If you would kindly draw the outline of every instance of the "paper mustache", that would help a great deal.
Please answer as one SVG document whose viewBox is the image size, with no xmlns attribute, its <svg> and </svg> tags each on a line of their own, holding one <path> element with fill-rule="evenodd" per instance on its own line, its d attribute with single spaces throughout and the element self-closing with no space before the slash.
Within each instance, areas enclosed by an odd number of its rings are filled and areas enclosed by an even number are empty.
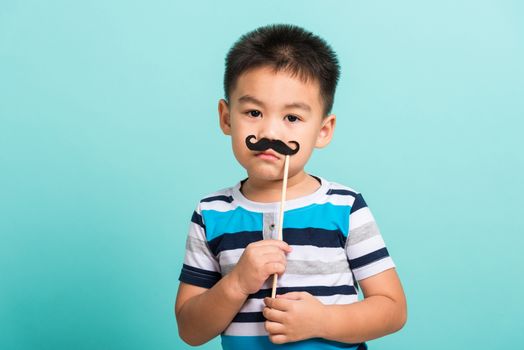
<svg viewBox="0 0 524 350">
<path fill-rule="evenodd" d="M 300 147 L 298 142 L 294 141 L 288 141 L 296 146 L 294 149 L 289 147 L 283 141 L 277 140 L 271 140 L 266 138 L 262 138 L 255 143 L 250 142 L 252 139 L 256 139 L 255 135 L 248 135 L 245 141 L 248 148 L 253 151 L 264 151 L 270 148 L 283 155 L 293 155 L 298 152 Z"/>
</svg>

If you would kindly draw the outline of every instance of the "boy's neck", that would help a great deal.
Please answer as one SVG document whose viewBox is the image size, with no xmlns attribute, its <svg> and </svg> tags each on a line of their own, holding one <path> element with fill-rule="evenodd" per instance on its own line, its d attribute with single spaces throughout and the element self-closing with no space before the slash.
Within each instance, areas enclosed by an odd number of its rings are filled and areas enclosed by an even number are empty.
<svg viewBox="0 0 524 350">
<path fill-rule="evenodd" d="M 252 201 L 264 203 L 277 202 L 281 200 L 282 190 L 282 180 L 270 181 L 249 178 L 242 184 L 241 191 L 246 198 Z M 286 200 L 296 199 L 313 193 L 320 187 L 320 183 L 313 177 L 309 175 L 302 170 L 302 171 L 288 178 Z"/>
</svg>

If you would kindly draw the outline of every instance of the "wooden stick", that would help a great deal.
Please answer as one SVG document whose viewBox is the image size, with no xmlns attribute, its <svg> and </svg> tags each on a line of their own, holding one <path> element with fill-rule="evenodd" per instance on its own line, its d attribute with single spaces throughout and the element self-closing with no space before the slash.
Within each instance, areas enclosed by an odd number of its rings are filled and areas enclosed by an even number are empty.
<svg viewBox="0 0 524 350">
<path fill-rule="evenodd" d="M 283 236 L 282 229 L 284 217 L 284 206 L 286 198 L 287 182 L 288 178 L 289 162 L 289 155 L 285 156 L 284 172 L 282 190 L 279 217 L 278 236 L 278 240 L 282 240 Z M 274 273 L 273 280 L 272 292 L 271 297 L 274 298 L 276 297 L 276 293 L 278 274 Z"/>
</svg>

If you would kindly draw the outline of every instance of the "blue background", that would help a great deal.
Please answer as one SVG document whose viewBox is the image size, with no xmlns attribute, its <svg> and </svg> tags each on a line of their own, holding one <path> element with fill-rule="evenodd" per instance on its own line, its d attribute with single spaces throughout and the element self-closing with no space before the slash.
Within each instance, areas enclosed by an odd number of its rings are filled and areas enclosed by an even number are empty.
<svg viewBox="0 0 524 350">
<path fill-rule="evenodd" d="M 239 36 L 261 25 L 284 22 L 300 25 L 326 39 L 338 53 L 343 70 L 334 108 L 339 120 L 332 145 L 312 156 L 307 171 L 361 190 L 376 218 L 398 268 L 409 302 L 409 321 L 401 332 L 369 343 L 371 349 L 475 349 L 516 348 L 524 344 L 523 219 L 524 137 L 524 7 L 520 1 L 328 1 L 87 1 L 1 1 L 0 10 L 0 349 L 189 349 L 178 337 L 173 308 L 190 216 L 200 196 L 238 182 L 245 174 L 231 153 L 229 141 L 218 129 L 217 102 L 222 96 L 223 63 L 226 52 Z M 216 349 L 220 343 L 216 339 L 201 349 Z"/>
</svg>

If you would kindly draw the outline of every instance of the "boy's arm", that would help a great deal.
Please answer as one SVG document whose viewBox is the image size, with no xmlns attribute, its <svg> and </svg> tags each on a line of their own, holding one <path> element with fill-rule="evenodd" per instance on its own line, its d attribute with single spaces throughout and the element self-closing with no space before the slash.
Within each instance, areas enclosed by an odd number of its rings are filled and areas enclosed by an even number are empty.
<svg viewBox="0 0 524 350">
<path fill-rule="evenodd" d="M 209 289 L 199 287 L 181 282 L 179 286 L 175 309 L 178 326 L 178 331 L 181 338 L 187 343 L 194 346 L 203 344 L 222 332 L 229 324 L 245 301 L 247 296 L 242 294 L 231 279 L 231 275 L 227 275 Z"/>
<path fill-rule="evenodd" d="M 205 343 L 219 334 L 229 325 L 242 306 L 249 294 L 257 292 L 268 278 L 276 273 L 280 275 L 285 271 L 286 261 L 285 254 L 291 252 L 291 247 L 283 241 L 271 240 L 262 240 L 248 245 L 244 251 L 234 269 L 209 289 L 204 288 L 180 282 L 175 308 L 179 334 L 184 341 L 191 345 L 199 345 Z"/>
<path fill-rule="evenodd" d="M 364 300 L 350 305 L 332 305 L 326 307 L 326 321 L 330 326 L 325 328 L 325 338 L 346 342 L 356 343 L 378 338 L 397 331 L 403 327 L 407 319 L 407 306 L 403 289 L 395 269 L 390 269 L 373 276 L 359 281 L 364 295 Z"/>
<path fill-rule="evenodd" d="M 395 269 L 389 269 L 376 275 L 364 279 L 359 282 L 363 292 L 365 299 L 356 303 L 344 305 L 324 305 L 313 296 L 302 292 L 285 294 L 276 299 L 266 298 L 265 301 L 267 306 L 264 310 L 264 315 L 267 319 L 266 328 L 270 334 L 270 340 L 275 343 L 283 343 L 317 337 L 348 343 L 358 343 L 377 338 L 394 332 L 403 327 L 407 318 L 407 310 L 405 296 L 399 279 Z"/>
</svg>

